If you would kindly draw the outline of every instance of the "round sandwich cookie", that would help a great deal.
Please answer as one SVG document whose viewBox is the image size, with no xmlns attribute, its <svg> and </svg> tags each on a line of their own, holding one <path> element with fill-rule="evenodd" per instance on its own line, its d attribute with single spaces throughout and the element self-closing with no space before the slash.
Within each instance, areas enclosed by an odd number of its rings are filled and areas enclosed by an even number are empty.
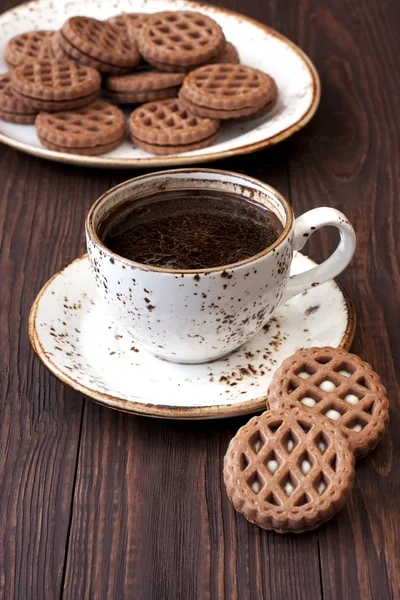
<svg viewBox="0 0 400 600">
<path fill-rule="evenodd" d="M 238 52 L 234 45 L 227 41 L 225 45 L 219 54 L 215 56 L 208 60 L 206 64 L 228 63 L 231 64 L 239 64 L 240 60 Z M 161 70 L 168 72 L 173 72 L 179 71 L 185 74 L 199 67 L 195 65 L 184 67 L 178 65 L 174 66 L 174 65 L 169 66 L 164 63 L 157 63 L 157 61 L 153 61 L 153 66 L 157 66 Z"/>
<path fill-rule="evenodd" d="M 129 129 L 131 138 L 136 145 L 145 150 L 157 154 L 164 155 L 185 152 L 209 146 L 214 142 L 219 132 L 220 122 L 214 119 L 196 117 L 188 113 L 181 105 L 178 99 L 169 99 L 147 103 L 137 108 L 131 115 L 129 121 Z"/>
<path fill-rule="evenodd" d="M 17 35 L 9 40 L 5 49 L 5 60 L 10 69 L 29 61 L 35 61 L 55 58 L 52 51 L 51 41 L 54 31 L 42 30 L 32 31 Z"/>
<path fill-rule="evenodd" d="M 225 38 L 221 27 L 211 18 L 200 13 L 188 11 L 166 11 L 153 14 L 142 27 L 138 33 L 137 38 L 140 52 L 147 61 L 161 70 L 169 70 L 174 67 L 179 68 L 193 67 L 205 63 L 213 57 L 218 55 L 225 46 Z"/>
<path fill-rule="evenodd" d="M 125 139 L 126 123 L 123 113 L 116 107 L 104 101 L 98 100 L 90 105 L 73 111 L 64 111 L 57 113 L 51 113 L 41 112 L 36 119 L 36 131 L 42 144 L 52 150 L 69 153 L 88 155 L 95 155 L 108 152 L 117 147 Z"/>
<path fill-rule="evenodd" d="M 107 79 L 105 87 L 105 95 L 111 100 L 117 104 L 140 103 L 177 97 L 181 85 L 185 77 L 184 73 L 170 73 L 162 72 L 152 69 L 126 75 L 112 76 Z"/>
<path fill-rule="evenodd" d="M 10 73 L 5 73 L 0 76 L 0 119 L 13 123 L 28 124 L 34 123 L 38 111 L 23 102 L 13 91 L 11 84 L 11 78 Z"/>
<path fill-rule="evenodd" d="M 226 63 L 229 64 L 239 64 L 240 60 L 238 52 L 235 46 L 230 42 L 226 42 L 224 47 L 220 54 L 213 58 L 208 61 L 208 64 Z"/>
<path fill-rule="evenodd" d="M 142 27 L 147 21 L 151 15 L 150 13 L 122 13 L 107 19 L 107 21 L 121 30 L 121 31 L 129 36 L 133 34 L 136 39 L 135 33 L 142 28 Z"/>
<path fill-rule="evenodd" d="M 95 68 L 104 73 L 121 73 L 128 72 L 139 64 L 140 58 L 136 44 L 118 27 L 107 21 L 99 21 L 93 18 L 76 16 L 69 18 L 64 24 L 53 41 L 53 46 L 56 52 L 61 50 L 71 58 L 82 64 Z"/>
<path fill-rule="evenodd" d="M 12 90 L 24 103 L 38 110 L 57 111 L 82 107 L 92 102 L 100 89 L 101 83 L 99 72 L 85 66 L 80 66 L 70 61 L 45 60 L 36 62 L 26 63 L 13 70 L 10 74 Z"/>
<path fill-rule="evenodd" d="M 193 71 L 186 77 L 179 94 L 182 103 L 194 114 L 200 116 L 225 119 L 244 117 L 259 113 L 261 109 L 269 110 L 275 104 L 278 92 L 275 82 L 270 76 L 256 69 L 238 64 L 224 64 L 220 63 L 201 67 Z"/>
<path fill-rule="evenodd" d="M 334 516 L 344 505 L 350 495 L 354 479 L 354 456 L 346 439 L 338 428 L 328 418 L 300 409 L 281 409 L 266 412 L 253 418 L 237 432 L 231 441 L 224 459 L 224 481 L 228 495 L 237 511 L 241 513 L 250 521 L 265 529 L 283 533 L 299 533 L 314 529 Z"/>
<path fill-rule="evenodd" d="M 322 347 L 300 350 L 285 360 L 275 374 L 268 390 L 267 405 L 272 409 L 283 407 L 301 407 L 311 413 L 318 413 L 334 421 L 348 441 L 352 450 L 357 457 L 362 456 L 374 449 L 383 436 L 388 422 L 388 404 L 387 394 L 378 374 L 373 371 L 370 365 L 354 355 L 341 348 Z"/>
</svg>

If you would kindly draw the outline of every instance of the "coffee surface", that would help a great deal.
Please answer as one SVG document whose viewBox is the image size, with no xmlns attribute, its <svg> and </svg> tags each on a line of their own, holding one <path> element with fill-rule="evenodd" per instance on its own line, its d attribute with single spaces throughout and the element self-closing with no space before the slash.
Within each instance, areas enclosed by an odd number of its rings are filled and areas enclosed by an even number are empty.
<svg viewBox="0 0 400 600">
<path fill-rule="evenodd" d="M 182 190 L 184 191 L 164 192 L 149 196 L 138 201 L 127 201 L 106 217 L 100 228 L 99 236 L 105 245 L 116 254 L 134 261 L 151 266 L 173 269 L 185 269 L 196 270 L 228 265 L 251 257 L 263 251 L 273 244 L 282 233 L 282 227 L 277 218 L 266 208 L 233 194 L 202 190 Z"/>
</svg>

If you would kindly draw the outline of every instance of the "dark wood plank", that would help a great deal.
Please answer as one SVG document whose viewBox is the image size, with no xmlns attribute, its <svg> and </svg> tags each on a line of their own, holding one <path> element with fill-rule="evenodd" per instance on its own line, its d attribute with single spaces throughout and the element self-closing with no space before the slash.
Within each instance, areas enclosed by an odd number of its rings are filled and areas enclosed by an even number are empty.
<svg viewBox="0 0 400 600">
<path fill-rule="evenodd" d="M 1 306 L 0 331 L 1 342 L 0 465 L 0 535 L 2 542 L 0 557 L 0 598 L 55 598 L 60 597 L 71 512 L 71 506 L 82 417 L 83 397 L 62 385 L 44 369 L 30 348 L 27 325 L 30 306 L 38 290 L 54 272 L 83 251 L 82 228 L 87 207 L 108 184 L 108 178 L 101 183 L 97 172 L 71 169 L 25 156 L 1 146 L 0 159 L 1 199 L 0 204 L 1 252 L 0 260 L 1 282 L 0 290 Z"/>
</svg>

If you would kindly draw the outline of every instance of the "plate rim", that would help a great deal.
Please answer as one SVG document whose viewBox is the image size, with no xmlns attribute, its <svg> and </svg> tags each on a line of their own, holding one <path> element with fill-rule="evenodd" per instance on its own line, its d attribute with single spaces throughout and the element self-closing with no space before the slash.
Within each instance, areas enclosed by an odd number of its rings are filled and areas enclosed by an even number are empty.
<svg viewBox="0 0 400 600">
<path fill-rule="evenodd" d="M 127 168 L 127 167 L 138 168 L 173 166 L 195 164 L 225 159 L 234 156 L 249 154 L 278 143 L 286 139 L 304 127 L 314 115 L 319 105 L 321 94 L 321 86 L 319 76 L 315 67 L 311 60 L 300 47 L 281 33 L 257 20 L 232 10 L 207 3 L 194 0 L 185 0 L 199 10 L 202 7 L 211 8 L 218 13 L 225 13 L 244 20 L 260 28 L 289 45 L 307 67 L 312 79 L 312 100 L 308 108 L 297 121 L 282 131 L 266 139 L 222 151 L 217 151 L 197 156 L 184 156 L 176 155 L 168 157 L 153 156 L 141 158 L 119 158 L 95 156 L 86 156 L 53 151 L 45 148 L 35 146 L 16 140 L 4 133 L 0 132 L 0 141 L 6 145 L 28 154 L 61 163 L 92 167 Z M 17 11 L 22 7 L 39 4 L 42 0 L 29 0 L 0 14 L 0 20 L 9 13 Z"/>
<path fill-rule="evenodd" d="M 100 404 L 127 413 L 143 416 L 172 419 L 200 419 L 225 418 L 260 412 L 265 408 L 265 395 L 260 397 L 233 404 L 187 407 L 139 402 L 135 400 L 129 400 L 92 389 L 76 381 L 60 369 L 51 359 L 41 344 L 39 335 L 36 326 L 38 306 L 47 289 L 55 279 L 76 262 L 87 259 L 88 255 L 86 253 L 75 259 L 58 271 L 46 282 L 37 295 L 31 307 L 28 320 L 28 330 L 31 346 L 40 360 L 47 369 L 63 383 L 69 386 Z M 330 281 L 334 282 L 343 296 L 348 315 L 347 326 L 338 347 L 349 350 L 355 337 L 356 321 L 356 315 L 353 303 L 348 293 L 342 284 L 336 278 Z"/>
</svg>

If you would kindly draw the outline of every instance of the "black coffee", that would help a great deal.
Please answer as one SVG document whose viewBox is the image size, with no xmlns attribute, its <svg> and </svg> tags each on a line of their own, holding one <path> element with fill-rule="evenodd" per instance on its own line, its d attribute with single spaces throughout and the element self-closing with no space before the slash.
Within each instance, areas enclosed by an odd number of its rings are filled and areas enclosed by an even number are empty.
<svg viewBox="0 0 400 600">
<path fill-rule="evenodd" d="M 138 201 L 127 201 L 106 217 L 101 226 L 99 234 L 100 238 L 107 247 L 118 255 L 143 264 L 172 269 L 204 269 L 231 264 L 251 257 L 266 249 L 274 243 L 282 233 L 282 227 L 277 218 L 269 210 L 236 195 L 213 191 L 191 190 L 153 194 Z"/>
</svg>

